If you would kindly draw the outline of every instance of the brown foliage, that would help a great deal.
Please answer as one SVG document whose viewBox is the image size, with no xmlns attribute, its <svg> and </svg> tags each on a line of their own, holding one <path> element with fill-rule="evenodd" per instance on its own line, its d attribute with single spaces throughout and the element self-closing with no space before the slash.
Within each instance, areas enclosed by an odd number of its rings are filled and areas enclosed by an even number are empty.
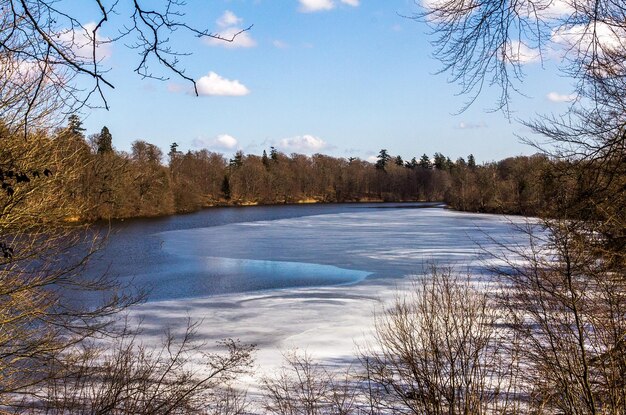
<svg viewBox="0 0 626 415">
<path fill-rule="evenodd" d="M 84 214 L 83 200 L 79 194 L 81 175 L 84 168 L 83 149 L 68 136 L 52 139 L 41 133 L 24 137 L 0 127 L 0 163 L 7 191 L 0 193 L 0 232 L 5 255 L 0 261 L 0 401 L 4 402 L 9 394 L 41 381 L 46 375 L 42 370 L 43 363 L 54 359 L 71 345 L 105 329 L 110 322 L 108 316 L 134 302 L 133 298 L 111 294 L 114 283 L 106 278 L 86 279 L 80 276 L 81 268 L 98 243 L 98 236 L 74 221 Z M 102 303 L 84 307 L 71 293 L 100 292 L 106 294 Z M 16 175 L 26 176 L 30 179 L 15 180 Z"/>
</svg>

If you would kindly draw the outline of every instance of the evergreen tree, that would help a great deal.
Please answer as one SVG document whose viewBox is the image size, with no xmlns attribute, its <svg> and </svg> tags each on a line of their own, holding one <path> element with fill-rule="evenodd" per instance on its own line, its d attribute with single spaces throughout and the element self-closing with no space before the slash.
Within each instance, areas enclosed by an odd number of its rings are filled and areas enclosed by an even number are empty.
<svg viewBox="0 0 626 415">
<path fill-rule="evenodd" d="M 170 146 L 170 150 L 169 155 L 171 156 L 176 154 L 180 152 L 177 149 L 179 145 L 175 142 L 173 142 Z"/>
<path fill-rule="evenodd" d="M 268 158 L 266 150 L 263 150 L 262 159 L 262 163 L 267 169 L 269 166 L 269 158 Z"/>
<path fill-rule="evenodd" d="M 404 164 L 404 162 L 401 156 L 399 154 L 395 159 L 395 164 L 398 166 L 402 167 Z"/>
<path fill-rule="evenodd" d="M 244 156 L 243 151 L 239 150 L 235 154 L 233 158 L 229 160 L 229 166 L 234 167 L 241 167 L 243 164 L 243 158 Z"/>
<path fill-rule="evenodd" d="M 445 170 L 447 165 L 446 158 L 442 153 L 436 152 L 433 157 L 434 161 L 434 167 L 439 170 Z"/>
<path fill-rule="evenodd" d="M 270 149 L 270 157 L 272 161 L 277 162 L 278 160 L 278 151 L 274 148 L 276 147 L 271 146 Z"/>
<path fill-rule="evenodd" d="M 445 160 L 444 169 L 445 169 L 449 171 L 454 167 L 454 162 L 448 157 L 447 156 Z"/>
<path fill-rule="evenodd" d="M 473 154 L 470 154 L 468 157 L 467 164 L 469 168 L 475 168 L 476 166 L 475 158 L 474 158 Z"/>
<path fill-rule="evenodd" d="M 104 126 L 101 131 L 97 139 L 97 154 L 113 153 L 112 140 L 112 136 L 108 128 Z"/>
<path fill-rule="evenodd" d="M 421 157 L 419 162 L 419 166 L 425 169 L 430 169 L 432 166 L 429 156 L 424 153 Z"/>
<path fill-rule="evenodd" d="M 170 159 L 170 166 L 172 163 L 176 158 L 179 153 L 180 155 L 180 153 L 177 149 L 179 145 L 175 142 L 173 142 L 170 146 L 170 150 L 168 154 L 168 155 Z"/>
<path fill-rule="evenodd" d="M 83 138 L 84 138 L 84 133 L 85 129 L 82 126 L 82 122 L 78 116 L 79 115 L 73 114 L 68 117 L 68 124 L 67 128 L 69 132 L 73 135 Z"/>
<path fill-rule="evenodd" d="M 378 156 L 378 159 L 375 165 L 376 169 L 384 171 L 388 162 L 391 160 L 391 156 L 388 153 L 386 149 L 381 149 Z"/>
<path fill-rule="evenodd" d="M 406 167 L 411 169 L 415 169 L 418 165 L 418 163 L 415 157 L 413 157 L 410 162 L 406 162 Z"/>
</svg>

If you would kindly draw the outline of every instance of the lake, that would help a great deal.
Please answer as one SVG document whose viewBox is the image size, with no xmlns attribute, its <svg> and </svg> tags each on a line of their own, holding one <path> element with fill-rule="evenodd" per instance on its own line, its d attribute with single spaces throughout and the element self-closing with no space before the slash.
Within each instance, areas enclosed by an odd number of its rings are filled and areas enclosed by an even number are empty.
<svg viewBox="0 0 626 415">
<path fill-rule="evenodd" d="M 498 243 L 524 244 L 524 237 L 512 229 L 523 219 L 452 211 L 437 203 L 276 206 L 208 209 L 192 214 L 145 220 L 133 220 L 113 224 L 108 245 L 91 264 L 89 272 L 98 273 L 106 271 L 120 280 L 150 291 L 148 302 L 132 309 L 130 314 L 142 322 L 146 341 L 157 341 L 165 326 L 180 328 L 187 318 L 201 321 L 199 338 L 210 341 L 230 337 L 258 345 L 258 360 L 263 367 L 280 365 L 280 350 L 302 348 L 327 361 L 349 361 L 354 355 L 355 344 L 371 338 L 372 315 L 400 292 L 407 289 L 415 278 L 420 278 L 432 263 L 456 268 L 480 278 L 491 278 L 485 271 L 485 264 L 494 263 L 490 253 L 498 250 Z"/>
<path fill-rule="evenodd" d="M 396 278 L 420 272 L 426 263 L 460 266 L 476 271 L 477 261 L 488 256 L 477 247 L 493 245 L 493 240 L 504 241 L 513 237 L 508 221 L 498 216 L 461 213 L 445 209 L 439 204 L 409 203 L 403 204 L 361 204 L 278 206 L 208 209 L 192 214 L 153 219 L 132 220 L 113 224 L 107 246 L 91 264 L 90 273 L 106 272 L 124 281 L 132 280 L 136 286 L 150 290 L 149 301 L 157 301 L 276 289 L 358 283 L 365 279 Z"/>
</svg>

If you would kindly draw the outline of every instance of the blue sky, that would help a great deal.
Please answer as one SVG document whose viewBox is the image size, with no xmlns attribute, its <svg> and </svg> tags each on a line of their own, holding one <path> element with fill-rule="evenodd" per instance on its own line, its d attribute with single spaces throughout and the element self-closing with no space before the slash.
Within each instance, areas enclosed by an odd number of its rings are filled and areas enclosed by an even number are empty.
<svg viewBox="0 0 626 415">
<path fill-rule="evenodd" d="M 473 153 L 479 161 L 497 160 L 508 156 L 535 153 L 534 149 L 519 143 L 518 135 L 529 135 L 523 126 L 499 112 L 488 112 L 495 105 L 497 91 L 487 91 L 465 112 L 457 114 L 468 97 L 458 96 L 459 86 L 448 83 L 446 75 L 435 75 L 440 65 L 432 56 L 428 26 L 401 16 L 416 13 L 418 8 L 412 0 L 236 0 L 190 1 L 184 10 L 189 23 L 226 35 L 237 29 L 253 24 L 253 28 L 231 44 L 205 41 L 178 33 L 172 38 L 174 47 L 191 55 L 180 58 L 187 74 L 199 81 L 201 96 L 190 94 L 190 85 L 174 77 L 166 81 L 142 80 L 133 71 L 139 59 L 135 51 L 116 43 L 103 48 L 104 64 L 112 68 L 107 76 L 116 88 L 107 92 L 110 110 L 84 111 L 84 123 L 88 133 L 98 132 L 104 124 L 112 131 L 115 148 L 129 151 L 131 141 L 142 139 L 158 145 L 166 152 L 172 142 L 177 142 L 181 150 L 205 148 L 229 155 L 240 149 L 247 153 L 259 154 L 272 145 L 283 152 L 324 153 L 336 156 L 370 158 L 383 148 L 406 159 L 426 153 L 442 152 L 454 159 Z M 555 75 L 552 62 L 531 61 L 525 67 L 527 76 L 522 87 L 526 95 L 514 96 L 512 117 L 526 119 L 537 113 L 563 113 L 567 108 L 564 98 L 572 90 L 569 80 Z M 116 36 L 115 27 L 123 22 L 123 13 L 102 30 L 102 37 Z M 84 23 L 92 21 L 89 10 L 79 10 Z"/>
</svg>

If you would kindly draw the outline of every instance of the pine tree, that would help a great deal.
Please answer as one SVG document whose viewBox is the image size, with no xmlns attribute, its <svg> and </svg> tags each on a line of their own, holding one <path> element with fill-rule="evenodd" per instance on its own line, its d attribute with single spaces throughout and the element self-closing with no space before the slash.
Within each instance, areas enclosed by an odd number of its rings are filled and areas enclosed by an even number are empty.
<svg viewBox="0 0 626 415">
<path fill-rule="evenodd" d="M 384 171 L 388 162 L 391 160 L 391 156 L 388 153 L 386 149 L 381 149 L 378 156 L 378 159 L 375 165 L 376 169 Z"/>
<path fill-rule="evenodd" d="M 446 157 L 444 167 L 444 169 L 450 171 L 454 166 L 454 162 L 448 157 Z"/>
<path fill-rule="evenodd" d="M 67 128 L 69 132 L 73 135 L 83 138 L 84 138 L 84 133 L 85 129 L 82 126 L 82 122 L 78 116 L 79 115 L 73 114 L 68 117 L 68 124 Z"/>
<path fill-rule="evenodd" d="M 263 150 L 262 159 L 262 163 L 267 169 L 269 166 L 269 158 L 268 158 L 266 150 Z"/>
<path fill-rule="evenodd" d="M 233 158 L 229 160 L 229 166 L 234 167 L 241 167 L 243 164 L 243 155 L 244 157 L 243 151 L 239 150 L 235 154 Z"/>
<path fill-rule="evenodd" d="M 439 170 L 444 170 L 446 167 L 447 163 L 446 158 L 443 154 L 436 152 L 433 157 L 434 161 L 434 167 Z"/>
<path fill-rule="evenodd" d="M 430 169 L 432 166 L 429 156 L 424 153 L 421 157 L 420 159 L 419 166 L 426 169 Z"/>
<path fill-rule="evenodd" d="M 101 131 L 97 139 L 97 154 L 113 153 L 112 140 L 112 136 L 108 128 L 104 126 Z"/>
<path fill-rule="evenodd" d="M 277 151 L 274 146 L 270 147 L 270 157 L 272 161 L 277 162 L 278 160 L 278 151 Z"/>
<path fill-rule="evenodd" d="M 170 159 L 170 167 L 171 167 L 173 160 L 174 162 L 178 154 L 182 154 L 177 149 L 179 145 L 175 142 L 173 142 L 170 146 L 170 150 L 168 154 L 168 155 Z"/>
<path fill-rule="evenodd" d="M 470 154 L 468 157 L 467 164 L 469 168 L 475 168 L 476 166 L 475 158 L 474 158 L 473 154 Z"/>
</svg>

